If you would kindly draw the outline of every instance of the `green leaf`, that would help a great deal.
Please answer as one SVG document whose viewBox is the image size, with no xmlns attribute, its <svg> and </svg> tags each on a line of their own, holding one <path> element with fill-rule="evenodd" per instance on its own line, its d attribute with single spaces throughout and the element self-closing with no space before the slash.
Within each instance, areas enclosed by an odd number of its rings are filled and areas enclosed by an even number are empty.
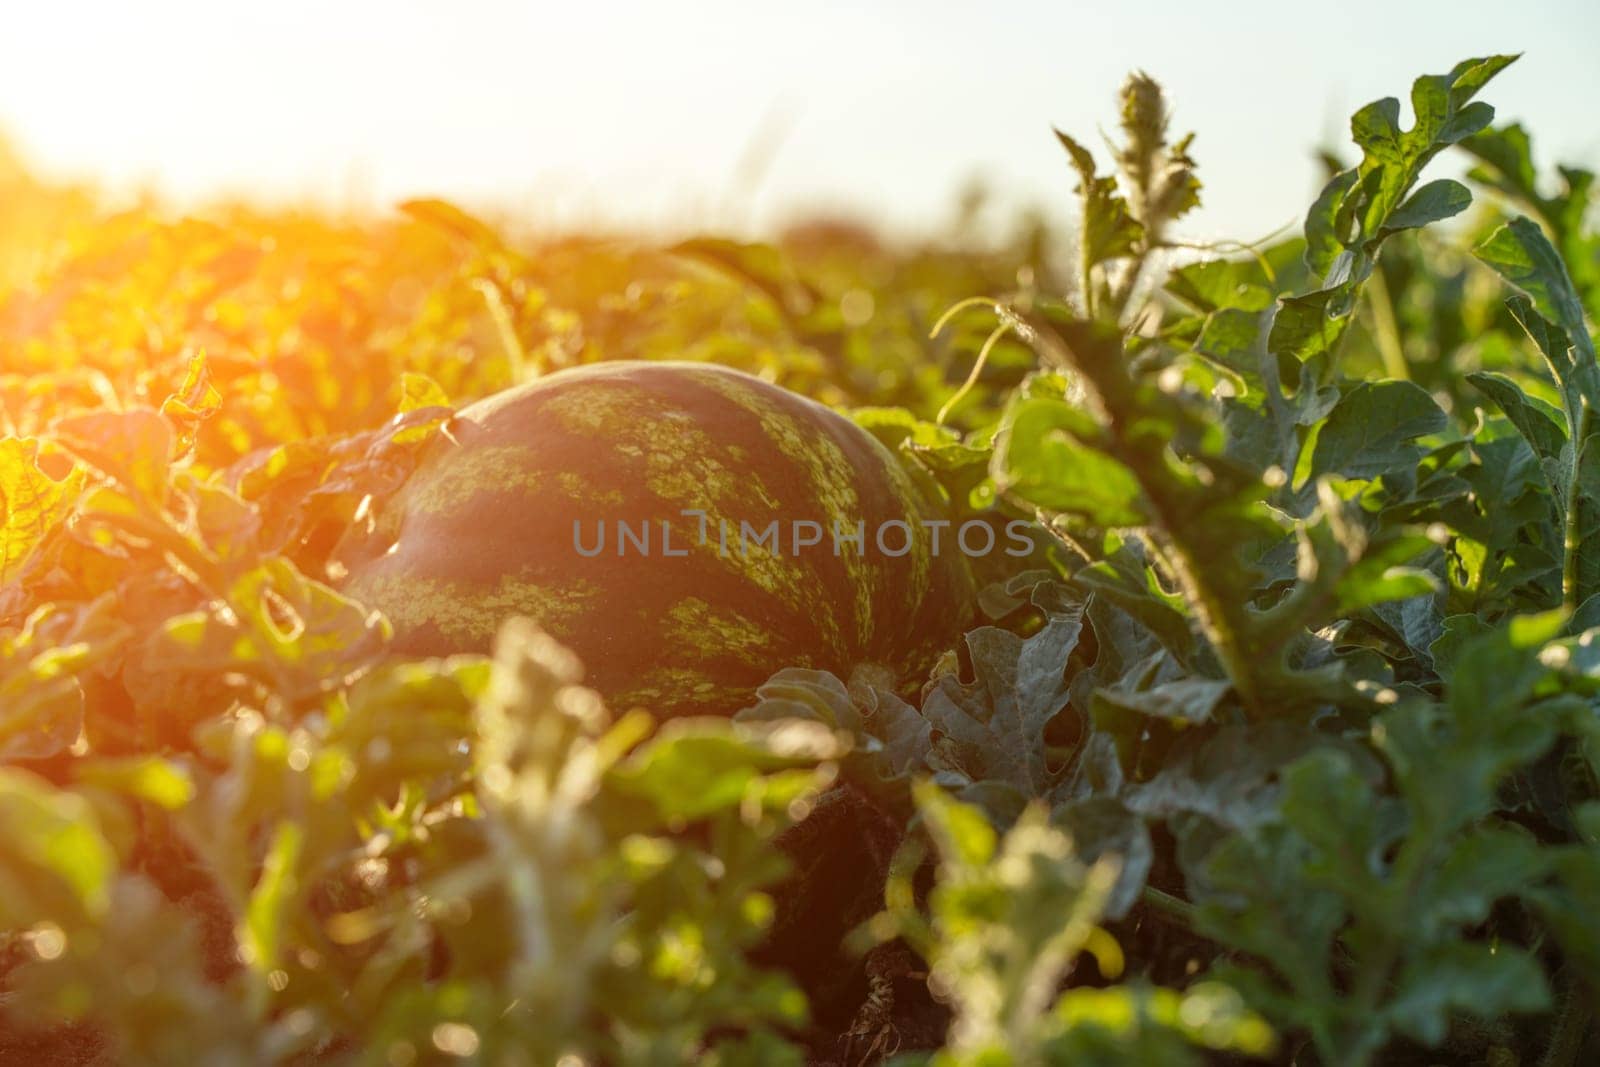
<svg viewBox="0 0 1600 1067">
<path fill-rule="evenodd" d="M 614 767 L 607 778 L 622 793 L 648 801 L 659 819 L 668 826 L 681 824 L 738 807 L 764 788 L 765 775 L 775 772 L 813 769 L 820 760 L 838 757 L 843 751 L 831 731 L 813 723 L 800 722 L 735 724 L 724 720 L 678 719 L 665 723 L 655 736 Z"/>
<path fill-rule="evenodd" d="M 896 695 L 864 681 L 848 687 L 829 672 L 793 667 L 780 670 L 757 689 L 756 702 L 733 716 L 737 722 L 778 722 L 787 719 L 808 719 L 851 734 L 854 740 L 846 765 L 879 783 L 900 780 L 925 769 L 932 749 L 932 726 L 917 710 Z"/>
<path fill-rule="evenodd" d="M 1469 647 L 1472 639 L 1491 632 L 1493 627 L 1474 614 L 1451 615 L 1443 620 L 1443 633 L 1429 648 L 1438 675 L 1447 683 L 1453 679 L 1457 666 L 1463 662 L 1463 654 Z"/>
<path fill-rule="evenodd" d="M 1542 400 L 1529 396 L 1512 378 L 1493 372 L 1474 372 L 1465 376 L 1466 380 L 1491 400 L 1511 422 L 1536 455 L 1543 459 L 1558 459 L 1567 440 L 1561 412 Z"/>
<path fill-rule="evenodd" d="M 125 651 L 130 629 L 119 619 L 115 594 L 108 593 L 91 603 L 40 607 L 17 629 L 0 628 L 0 761 L 58 756 L 77 740 L 82 729 L 85 704 L 84 682 L 93 669 Z"/>
<path fill-rule="evenodd" d="M 1206 820 L 1232 830 L 1249 830 L 1278 818 L 1279 771 L 1329 742 L 1327 736 L 1288 722 L 1269 722 L 1256 725 L 1230 725 L 1205 738 L 1188 735 L 1189 740 L 1176 744 L 1174 754 L 1151 780 L 1129 788 L 1123 799 L 1131 809 L 1150 818 L 1174 819 L 1179 816 L 1203 816 Z M 1380 775 L 1378 761 L 1364 750 L 1341 744 L 1351 758 L 1365 761 L 1361 772 L 1370 779 Z"/>
<path fill-rule="evenodd" d="M 916 803 L 924 822 L 946 861 L 968 867 L 980 867 L 989 863 L 994 857 L 998 841 L 995 829 L 977 807 L 957 801 L 931 782 L 922 780 L 913 787 Z"/>
<path fill-rule="evenodd" d="M 785 316 L 792 321 L 810 314 L 822 300 L 821 295 L 801 277 L 784 251 L 769 244 L 703 236 L 676 243 L 668 251 L 673 255 L 712 269 L 761 293 Z"/>
<path fill-rule="evenodd" d="M 1426 872 L 1426 880 L 1417 895 L 1414 912 L 1420 937 L 1430 940 L 1461 928 L 1473 928 L 1487 919 L 1493 905 L 1500 899 L 1511 897 L 1542 881 L 1551 866 L 1551 858 L 1530 833 L 1512 825 L 1475 827 L 1450 844 L 1447 856 Z"/>
<path fill-rule="evenodd" d="M 1412 957 L 1403 971 L 1385 1014 L 1398 1030 L 1432 1047 L 1444 1041 L 1453 1012 L 1461 1012 L 1490 1020 L 1507 1013 L 1531 1013 L 1549 1010 L 1551 998 L 1544 974 L 1537 961 L 1524 950 L 1508 944 L 1450 943 Z"/>
<path fill-rule="evenodd" d="M 414 199 L 400 203 L 400 210 L 418 222 L 435 227 L 464 240 L 486 251 L 500 251 L 505 247 L 501 236 L 493 227 L 453 204 L 441 199 Z"/>
<path fill-rule="evenodd" d="M 1538 225 L 1527 217 L 1518 217 L 1500 227 L 1473 250 L 1476 256 L 1529 296 L 1542 316 L 1560 326 L 1591 365 L 1594 360 L 1594 348 L 1588 336 L 1583 307 L 1561 256 Z"/>
<path fill-rule="evenodd" d="M 1503 712 L 1505 708 L 1527 698 L 1535 685 L 1549 670 L 1536 655 L 1544 645 L 1560 636 L 1567 617 L 1560 609 L 1546 612 L 1512 617 L 1499 628 L 1470 640 L 1462 650 L 1451 678 L 1450 693 L 1452 707 L 1459 712 L 1459 722 L 1486 722 Z"/>
<path fill-rule="evenodd" d="M 1302 363 L 1334 349 L 1350 322 L 1348 314 L 1351 298 L 1347 289 L 1336 287 L 1299 296 L 1281 298 L 1268 337 L 1268 349 L 1275 354 L 1290 355 Z"/>
<path fill-rule="evenodd" d="M 1521 124 L 1513 123 L 1499 128 L 1485 130 L 1461 141 L 1461 147 L 1493 170 L 1477 168 L 1469 175 L 1473 180 L 1494 185 L 1509 194 L 1529 202 L 1537 202 L 1537 175 L 1533 164 L 1530 138 Z"/>
<path fill-rule="evenodd" d="M 1086 265 L 1093 266 L 1130 253 L 1143 235 L 1143 227 L 1129 212 L 1126 202 L 1117 191 L 1116 178 L 1097 176 L 1095 162 L 1088 150 L 1066 134 L 1056 130 L 1056 136 L 1068 153 L 1079 178 L 1078 192 L 1082 203 L 1081 235 L 1081 254 Z"/>
<path fill-rule="evenodd" d="M 1385 560 L 1371 561 L 1362 560 L 1348 569 L 1340 577 L 1335 587 L 1338 613 L 1343 616 L 1353 615 L 1365 609 L 1382 604 L 1422 597 L 1439 592 L 1440 582 L 1429 572 L 1423 569 L 1389 565 Z"/>
<path fill-rule="evenodd" d="M 1519 124 L 1511 124 L 1498 129 L 1489 130 L 1464 141 L 1461 146 L 1482 162 L 1469 173 L 1470 179 L 1488 186 L 1531 212 L 1550 231 L 1592 319 L 1600 315 L 1600 236 L 1585 231 L 1596 176 L 1589 170 L 1564 166 L 1558 168 L 1562 187 L 1554 195 L 1544 196 L 1533 161 L 1530 136 Z"/>
<path fill-rule="evenodd" d="M 1081 441 L 1076 435 L 1094 429 L 1083 412 L 1064 401 L 1045 398 L 1021 399 L 1011 407 L 992 465 L 997 489 L 1046 510 L 1082 516 L 1101 528 L 1136 526 L 1146 522 L 1139 484 L 1132 472 L 1118 461 Z"/>
<path fill-rule="evenodd" d="M 1576 398 L 1586 398 L 1596 388 L 1592 369 L 1576 358 L 1576 349 L 1566 331 L 1539 313 L 1528 298 L 1519 293 L 1507 299 L 1504 306 L 1533 342 L 1552 373 L 1552 378 L 1561 391 L 1567 408 L 1570 425 L 1575 425 Z"/>
<path fill-rule="evenodd" d="M 77 780 L 85 784 L 100 786 L 127 796 L 147 801 L 167 810 L 178 810 L 195 798 L 196 788 L 187 768 L 171 761 L 152 756 L 119 758 L 104 758 L 82 761 L 76 769 Z"/>
<path fill-rule="evenodd" d="M 1345 254 L 1345 244 L 1339 234 L 1338 220 L 1340 207 L 1344 200 L 1358 184 L 1360 177 L 1358 169 L 1352 168 L 1340 172 L 1327 182 L 1309 209 L 1304 227 L 1306 243 L 1305 261 L 1315 276 L 1319 279 L 1329 274 L 1341 255 Z"/>
<path fill-rule="evenodd" d="M 1262 317 L 1261 313 L 1231 308 L 1224 308 L 1208 315 L 1198 338 L 1194 343 L 1196 351 L 1242 386 L 1244 392 L 1243 403 L 1249 404 L 1252 411 L 1263 402 L 1265 394 L 1259 354 Z"/>
<path fill-rule="evenodd" d="M 922 715 L 945 736 L 935 745 L 936 760 L 941 767 L 960 774 L 974 782 L 1005 782 L 1027 797 L 1043 796 L 1053 778 L 1043 735 L 1051 720 L 1067 706 L 1069 693 L 1068 662 L 1083 633 L 1085 602 L 1062 596 L 1049 586 L 1038 586 L 1035 592 L 1047 620 L 1038 632 L 1025 638 L 1000 627 L 986 626 L 970 631 L 964 639 L 973 667 L 973 680 L 968 684 L 955 675 L 941 675 L 923 702 Z"/>
<path fill-rule="evenodd" d="M 1335 474 L 1350 478 L 1368 479 L 1413 468 L 1425 452 L 1416 439 L 1445 430 L 1449 419 L 1426 390 L 1408 381 L 1362 382 L 1343 396 L 1319 431 L 1311 463 L 1311 477 Z"/>
<path fill-rule="evenodd" d="M 1001 839 L 980 811 L 944 796 L 932 782 L 917 785 L 916 800 L 939 853 L 935 884 L 927 895 L 929 917 L 925 921 L 904 883 L 891 895 L 891 909 L 876 922 L 883 935 L 898 934 L 928 962 L 930 972 L 946 987 L 955 1017 L 943 1056 L 962 1063 L 1001 1062 L 994 1057 L 1044 1063 L 1063 1022 L 1050 1013 L 1063 979 L 1079 953 L 1088 948 L 1103 962 L 1116 960 L 1115 947 L 1095 928 L 1116 871 L 1112 859 L 1084 865 L 1066 834 L 1048 822 L 1040 805 L 1030 805 Z"/>
<path fill-rule="evenodd" d="M 114 481 L 141 501 L 160 507 L 167 499 L 169 466 L 174 449 L 172 425 L 156 411 L 146 408 L 134 408 L 123 411 L 103 411 L 67 416 L 52 424 L 53 435 L 63 447 Z"/>
<path fill-rule="evenodd" d="M 1268 1055 L 1276 1048 L 1275 1035 L 1264 1019 L 1247 1009 L 1245 999 L 1233 988 L 1214 981 L 1204 981 L 1178 991 L 1130 982 L 1106 988 L 1077 987 L 1065 991 L 1058 1000 L 1052 1013 L 1062 1032 L 1052 1040 L 1045 1063 L 1083 1065 L 1141 1064 L 1150 1067 L 1191 1067 L 1203 1061 L 1189 1045 L 1255 1057 Z"/>
<path fill-rule="evenodd" d="M 84 479 L 81 469 L 74 469 L 66 480 L 55 481 L 37 467 L 38 444 L 36 440 L 7 437 L 0 441 L 0 587 L 18 577 L 34 551 L 71 510 L 82 490 Z"/>
<path fill-rule="evenodd" d="M 401 397 L 398 409 L 400 413 L 405 414 L 425 408 L 449 406 L 449 400 L 442 386 L 430 376 L 417 372 L 407 371 L 401 375 Z"/>
<path fill-rule="evenodd" d="M 191 444 L 200 423 L 216 415 L 222 408 L 222 396 L 212 383 L 208 360 L 203 354 L 197 354 L 189 360 L 184 381 L 178 391 L 170 395 L 164 400 L 160 409 L 162 415 L 171 421 L 183 431 L 183 441 L 186 447 Z"/>
<path fill-rule="evenodd" d="M 1513 618 L 1503 626 L 1464 639 L 1450 656 L 1436 656 L 1449 676 L 1445 704 L 1420 699 L 1404 700 L 1374 723 L 1371 740 L 1387 759 L 1419 833 L 1437 841 L 1494 810 L 1503 779 L 1541 757 L 1555 742 L 1560 724 L 1554 716 L 1535 711 L 1527 705 L 1552 668 L 1540 661 L 1545 644 L 1560 634 L 1567 617 L 1560 610 Z M 1447 637 L 1454 620 L 1446 620 Z"/>
<path fill-rule="evenodd" d="M 757 703 L 737 713 L 735 721 L 780 721 L 791 718 L 806 719 L 822 723 L 832 729 L 842 729 L 859 735 L 862 731 L 862 718 L 844 684 L 830 672 L 792 667 L 780 670 L 757 690 Z"/>
<path fill-rule="evenodd" d="M 1196 644 L 1185 600 L 1162 587 L 1162 579 L 1148 560 L 1142 539 L 1110 533 L 1104 538 L 1101 558 L 1075 575 L 1074 582 L 1095 594 L 1096 627 L 1102 646 L 1102 659 L 1116 665 L 1118 671 L 1141 658 L 1135 644 L 1152 636 L 1181 663 L 1188 664 L 1193 658 Z M 1109 653 L 1105 647 L 1113 641 L 1117 642 Z"/>
<path fill-rule="evenodd" d="M 1470 191 L 1462 184 L 1450 179 L 1439 179 L 1417 188 L 1407 200 L 1388 217 L 1383 230 L 1386 235 L 1408 229 L 1417 228 L 1453 217 L 1469 207 L 1472 199 Z"/>
<path fill-rule="evenodd" d="M 0 924 L 13 931 L 47 919 L 73 927 L 79 915 L 98 920 L 107 914 L 112 880 L 119 861 L 103 835 L 95 812 L 83 797 L 58 788 L 29 772 L 7 766 L 0 769 L 0 831 L 7 845 L 0 857 L 0 882 L 7 889 L 0 901 Z"/>
<path fill-rule="evenodd" d="M 1556 873 L 1555 884 L 1536 888 L 1528 894 L 1540 916 L 1549 926 L 1569 962 L 1590 982 L 1600 980 L 1600 930 L 1594 921 L 1593 901 L 1600 898 L 1600 848 L 1591 843 L 1546 850 Z"/>
<path fill-rule="evenodd" d="M 1201 312 L 1208 313 L 1224 310 L 1259 312 L 1270 306 L 1273 293 L 1263 282 L 1260 269 L 1254 262 L 1239 260 L 1211 260 L 1180 267 L 1172 272 L 1165 284 L 1166 291 Z"/>
<path fill-rule="evenodd" d="M 1355 760 L 1343 751 L 1325 748 L 1304 756 L 1282 772 L 1284 791 L 1281 809 L 1285 819 L 1315 850 L 1304 871 L 1314 882 L 1333 888 L 1354 901 L 1356 908 L 1377 898 L 1384 855 L 1404 829 L 1397 801 L 1378 794 Z"/>
<path fill-rule="evenodd" d="M 285 699 L 300 700 L 335 689 L 364 667 L 372 665 L 384 651 L 391 632 L 387 620 L 329 586 L 306 577 L 285 557 L 270 557 L 232 581 L 226 603 L 216 601 L 204 610 L 172 615 L 157 632 L 147 636 L 138 648 L 141 671 L 171 675 L 179 672 L 224 673 L 241 684 L 248 680 L 268 687 Z"/>
<path fill-rule="evenodd" d="M 1096 720 L 1109 713 L 1120 712 L 1160 719 L 1183 725 L 1197 725 L 1211 721 L 1213 714 L 1232 686 L 1226 681 L 1195 677 L 1188 677 L 1160 683 L 1146 689 L 1110 687 L 1097 690 L 1094 698 Z"/>
<path fill-rule="evenodd" d="M 1091 797 L 1055 805 L 1050 814 L 1051 823 L 1066 831 L 1071 837 L 1075 856 L 1083 863 L 1093 863 L 1104 857 L 1113 857 L 1118 864 L 1116 880 L 1105 903 L 1106 915 L 1114 920 L 1124 917 L 1138 901 L 1154 862 L 1154 846 L 1144 819 L 1130 811 L 1121 802 L 1109 797 Z"/>
<path fill-rule="evenodd" d="M 291 912 L 298 904 L 305 889 L 299 882 L 298 870 L 306 836 L 304 828 L 293 821 L 285 820 L 279 823 L 265 856 L 260 876 L 247 904 L 240 940 L 249 964 L 262 974 L 278 968 L 285 942 L 285 926 L 293 920 Z"/>
<path fill-rule="evenodd" d="M 1327 1013 L 1333 997 L 1327 978 L 1327 959 L 1337 932 L 1348 917 L 1339 893 L 1311 882 L 1303 874 L 1308 852 L 1305 843 L 1280 823 L 1268 823 L 1253 832 L 1220 837 L 1203 835 L 1215 843 L 1185 868 L 1187 887 L 1198 908 L 1195 927 L 1201 933 L 1267 960 L 1292 988 L 1294 1011 L 1311 1015 Z"/>
<path fill-rule="evenodd" d="M 1412 85 L 1413 127 L 1400 129 L 1400 104 L 1395 98 L 1383 98 L 1360 109 L 1351 119 L 1351 134 L 1364 153 L 1359 166 L 1338 173 L 1328 182 L 1309 211 L 1305 226 L 1307 267 L 1322 281 L 1318 291 L 1283 301 L 1269 338 L 1270 351 L 1304 361 L 1331 350 L 1346 327 L 1360 289 L 1374 271 L 1381 245 L 1390 234 L 1460 213 L 1470 198 L 1464 186 L 1448 180 L 1433 182 L 1411 193 L 1425 165 L 1443 149 L 1484 128 L 1493 118 L 1493 109 L 1471 99 L 1492 76 L 1515 59 L 1512 55 L 1462 61 L 1449 74 L 1419 77 Z"/>
</svg>

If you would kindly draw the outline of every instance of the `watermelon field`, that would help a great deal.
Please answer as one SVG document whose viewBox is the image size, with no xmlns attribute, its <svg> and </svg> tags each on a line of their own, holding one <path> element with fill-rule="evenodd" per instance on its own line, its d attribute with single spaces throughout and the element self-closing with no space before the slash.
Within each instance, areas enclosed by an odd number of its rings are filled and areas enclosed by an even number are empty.
<svg viewBox="0 0 1600 1067">
<path fill-rule="evenodd" d="M 765 239 L 548 234 L 440 199 L 415 199 L 370 215 L 237 201 L 189 211 L 113 198 L 0 159 L 0 1065 L 1000 1065 L 1383 1064 L 1573 1067 L 1600 1062 L 1600 236 L 1590 169 L 1536 165 L 1533 127 L 1495 117 L 1495 90 L 1525 66 L 1491 54 L 1418 79 L 1354 113 L 1299 224 L 1263 241 L 1194 240 L 1183 223 L 1206 195 L 1204 162 L 1154 79 L 1129 75 L 1106 131 L 1060 130 L 1062 227 L 1043 215 L 999 232 L 892 237 L 831 217 L 793 225 Z"/>
</svg>

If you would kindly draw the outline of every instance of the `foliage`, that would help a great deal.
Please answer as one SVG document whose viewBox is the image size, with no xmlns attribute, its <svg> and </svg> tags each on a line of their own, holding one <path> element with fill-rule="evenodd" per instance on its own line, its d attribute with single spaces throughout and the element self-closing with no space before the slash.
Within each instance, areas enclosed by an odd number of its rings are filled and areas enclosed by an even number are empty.
<svg viewBox="0 0 1600 1067">
<path fill-rule="evenodd" d="M 1037 517 L 1061 542 L 1048 570 L 1015 575 L 987 590 L 996 625 L 969 632 L 951 669 L 925 686 L 916 758 L 903 780 L 930 775 L 1001 827 L 1029 827 L 1045 809 L 1082 862 L 1120 860 L 1099 908 L 1117 934 L 1147 942 L 1136 973 L 1159 982 L 1219 981 L 1274 1023 L 1292 1051 L 1309 1044 L 1322 1062 L 1363 1063 L 1421 1045 L 1473 1061 L 1533 1048 L 1555 1063 L 1582 1060 L 1595 974 L 1572 911 L 1597 855 L 1585 813 L 1594 809 L 1594 706 L 1583 649 L 1595 642 L 1592 479 L 1593 239 L 1584 219 L 1589 178 L 1567 167 L 1562 195 L 1541 200 L 1520 127 L 1496 128 L 1476 95 L 1510 60 L 1491 57 L 1415 83 L 1412 128 L 1401 130 L 1394 100 L 1365 107 L 1351 122 L 1363 162 L 1334 176 L 1308 215 L 1305 238 L 1245 259 L 1177 261 L 1158 295 L 1128 299 L 1120 280 L 1152 271 L 1160 250 L 1126 192 L 1163 159 L 1164 141 L 1124 129 L 1118 177 L 1099 175 L 1088 151 L 1066 136 L 1084 215 L 1078 298 L 1064 303 L 1025 293 L 960 306 L 985 306 L 1036 350 L 1040 367 L 1014 391 L 990 430 L 901 446 L 939 476 L 959 449 L 984 451 L 999 504 Z M 1428 159 L 1459 143 L 1484 161 L 1468 178 L 1499 196 L 1452 239 L 1513 287 L 1498 314 L 1464 298 L 1493 290 L 1492 274 L 1428 273 L 1448 255 L 1406 233 L 1466 210 L 1467 186 L 1420 178 Z M 1480 335 L 1422 320 L 1419 338 L 1388 336 L 1421 302 L 1475 318 Z M 1000 1004 L 971 976 L 940 990 L 960 1020 Z M 869 750 L 889 729 L 833 710 L 822 720 L 854 730 Z M 998 1043 L 1021 1061 L 1049 1055 L 1015 1031 Z M 922 927 L 913 942 L 934 962 L 941 940 Z M 998 947 L 1031 920 L 1018 916 L 984 943 Z"/>
<path fill-rule="evenodd" d="M 933 1063 L 1590 1062 L 1600 966 L 1600 718 L 1600 480 L 1596 474 L 1600 260 L 1589 171 L 1538 172 L 1525 128 L 1498 124 L 1483 96 L 1511 58 L 1485 57 L 1413 84 L 1409 127 L 1393 98 L 1361 108 L 1350 124 L 1360 161 L 1331 173 L 1298 238 L 1223 256 L 1176 236 L 1201 194 L 1193 138 L 1170 139 L 1164 94 L 1143 74 L 1124 85 L 1110 169 L 1062 133 L 1082 212 L 1072 242 L 1036 227 L 1006 246 L 891 248 L 860 228 L 814 224 L 767 244 L 511 238 L 507 228 L 434 200 L 365 222 L 229 208 L 174 222 L 152 207 L 111 215 L 87 192 L 9 181 L 34 212 L 1 209 L 0 287 L 0 927 L 0 1057 L 26 1062 L 225 1063 L 875 1062 L 895 1053 Z M 609 358 L 724 361 L 841 407 L 944 492 L 955 520 L 1033 523 L 1032 557 L 980 560 L 988 624 L 958 637 L 915 699 L 872 664 L 845 679 L 791 667 L 733 720 L 614 715 L 580 681 L 576 660 L 525 619 L 507 624 L 494 656 L 408 661 L 391 654 L 388 622 L 342 592 L 332 543 L 401 485 L 458 403 L 551 369 Z M 771 954 L 766 931 L 798 928 L 831 952 L 855 918 L 868 919 L 825 974 Z M 1441 154 L 1469 160 L 1466 182 L 1424 176 Z M 878 915 L 834 908 L 843 876 Z"/>
<path fill-rule="evenodd" d="M 1272 1047 L 1271 1028 L 1247 1011 L 1236 993 L 1219 985 L 1198 984 L 1183 992 L 1135 987 L 1057 989 L 1083 950 L 1095 954 L 1101 971 L 1115 977 L 1121 952 L 1096 921 L 1115 882 L 1118 861 L 1105 856 L 1086 868 L 1075 854 L 1073 839 L 1051 824 L 1043 807 L 1030 807 L 1000 839 L 981 811 L 949 798 L 934 784 L 916 786 L 917 803 L 939 852 L 938 881 L 928 900 L 929 917 L 920 914 L 909 883 L 890 884 L 891 910 L 882 915 L 883 932 L 904 936 L 929 963 L 929 985 L 954 993 L 959 1005 L 946 1048 L 931 1059 L 934 1064 L 1129 1062 L 1182 1064 L 1198 1061 L 1188 1045 L 1260 1055 Z"/>
</svg>

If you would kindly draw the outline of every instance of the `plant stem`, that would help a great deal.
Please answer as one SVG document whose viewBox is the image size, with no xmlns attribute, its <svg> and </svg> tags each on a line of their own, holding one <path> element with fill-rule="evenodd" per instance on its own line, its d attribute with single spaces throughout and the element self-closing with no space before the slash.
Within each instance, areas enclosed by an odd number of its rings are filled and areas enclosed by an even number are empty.
<svg viewBox="0 0 1600 1067">
<path fill-rule="evenodd" d="M 1581 473 L 1584 449 L 1593 429 L 1593 411 L 1585 400 L 1580 400 L 1581 412 L 1571 440 L 1572 458 L 1567 489 L 1564 529 L 1562 593 L 1564 606 L 1570 611 L 1576 609 L 1583 598 L 1579 571 L 1582 543 L 1582 498 Z"/>
<path fill-rule="evenodd" d="M 1079 270 L 1079 283 L 1083 304 L 1084 318 L 1093 322 L 1096 316 L 1093 285 L 1093 265 L 1090 258 L 1090 253 L 1088 241 L 1083 239 L 1080 243 Z"/>
<path fill-rule="evenodd" d="M 1254 714 L 1259 708 L 1259 697 L 1252 665 L 1241 638 L 1240 629 L 1224 595 L 1210 586 L 1205 579 L 1204 561 L 1197 560 L 1175 532 L 1179 525 L 1169 517 L 1157 514 L 1159 528 L 1155 531 L 1162 542 L 1162 556 L 1184 596 L 1194 610 L 1202 630 L 1210 643 L 1242 704 Z M 1152 499 L 1157 511 L 1162 511 L 1159 501 Z M 1152 497 L 1146 485 L 1147 498 Z"/>
<path fill-rule="evenodd" d="M 495 280 L 488 278 L 476 279 L 473 284 L 483 298 L 509 364 L 513 385 L 526 380 L 530 361 L 518 335 L 511 311 L 500 286 Z"/>
<path fill-rule="evenodd" d="M 1189 902 L 1146 884 L 1141 891 L 1141 900 L 1154 910 L 1191 930 L 1195 928 L 1196 907 Z"/>
<path fill-rule="evenodd" d="M 1214 558 L 1191 534 L 1201 521 L 1193 502 L 1185 499 L 1186 488 L 1168 471 L 1165 453 L 1168 443 L 1128 432 L 1141 416 L 1134 383 L 1121 356 L 1120 341 L 1115 351 L 1081 353 L 1047 322 L 1026 311 L 1006 307 L 1001 314 L 1016 323 L 1017 335 L 1035 345 L 1046 365 L 1074 371 L 1093 396 L 1102 414 L 1113 453 L 1137 479 L 1151 520 L 1149 532 L 1160 556 L 1193 612 L 1242 703 L 1253 718 L 1261 714 L 1263 693 L 1257 675 L 1269 662 L 1258 659 L 1243 584 L 1223 559 Z"/>
<path fill-rule="evenodd" d="M 1374 339 L 1383 361 L 1385 373 L 1390 377 L 1402 380 L 1410 380 L 1408 363 L 1405 357 L 1393 304 L 1382 270 L 1376 268 L 1368 280 L 1366 289 L 1374 319 Z"/>
<path fill-rule="evenodd" d="M 1562 982 L 1561 999 L 1550 1043 L 1540 1060 L 1540 1067 L 1570 1067 L 1577 1062 L 1583 1049 L 1593 1015 L 1592 995 L 1586 983 L 1569 969 Z"/>
</svg>

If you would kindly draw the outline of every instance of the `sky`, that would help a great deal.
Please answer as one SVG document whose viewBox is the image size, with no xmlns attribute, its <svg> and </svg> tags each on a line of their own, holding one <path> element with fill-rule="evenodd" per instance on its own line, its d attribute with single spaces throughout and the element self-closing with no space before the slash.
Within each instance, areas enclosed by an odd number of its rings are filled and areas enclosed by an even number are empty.
<svg viewBox="0 0 1600 1067">
<path fill-rule="evenodd" d="M 1187 230 L 1193 238 L 1253 238 L 1296 220 L 1315 191 L 1318 144 L 1348 144 L 1348 112 L 1381 95 L 1405 96 L 1416 74 L 1444 72 L 1459 59 L 1503 50 L 1527 53 L 1484 92 L 1501 117 L 1529 124 L 1540 160 L 1600 164 L 1600 3 L 1565 0 L 1343 0 L 1330 2 L 943 2 L 577 2 L 296 0 L 234 4 L 208 0 L 12 3 L 0 7 L 0 129 L 38 171 L 128 190 L 149 186 L 183 204 L 236 193 L 378 210 L 407 197 L 436 194 L 554 226 L 714 227 L 761 233 L 804 211 L 848 212 L 907 233 L 947 224 L 960 189 L 981 177 L 1001 205 L 1068 209 L 1073 183 L 1052 124 L 1093 143 L 1115 124 L 1115 90 L 1130 69 L 1143 68 L 1169 88 L 1176 132 L 1194 129 L 1205 205 Z"/>
</svg>

